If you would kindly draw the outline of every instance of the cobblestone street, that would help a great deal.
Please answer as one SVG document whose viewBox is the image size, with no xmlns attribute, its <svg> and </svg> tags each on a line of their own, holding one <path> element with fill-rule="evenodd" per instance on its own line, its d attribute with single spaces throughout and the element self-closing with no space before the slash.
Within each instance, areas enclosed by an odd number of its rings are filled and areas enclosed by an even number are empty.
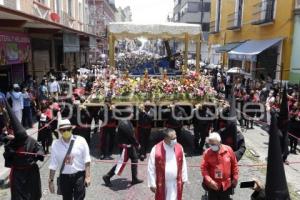
<svg viewBox="0 0 300 200">
<path fill-rule="evenodd" d="M 113 163 L 103 163 L 98 158 L 99 154 L 96 143 L 99 137 L 95 136 L 92 140 L 93 141 L 91 154 L 94 160 L 92 163 L 92 185 L 87 189 L 86 198 L 88 200 L 111 200 L 109 199 L 118 200 L 141 200 L 139 199 L 149 200 L 154 199 L 154 194 L 147 188 L 147 161 L 139 162 L 142 164 L 139 168 L 139 177 L 145 181 L 144 183 L 130 187 L 131 176 L 130 165 L 127 165 L 122 176 L 121 177 L 115 176 L 112 180 L 113 187 L 111 188 L 105 187 L 102 180 L 102 176 L 113 166 Z M 194 156 L 192 157 L 187 157 L 188 169 L 189 183 L 184 186 L 184 199 L 191 200 L 201 199 L 204 194 L 204 191 L 201 186 L 202 180 L 200 172 L 200 166 L 201 156 Z M 265 182 L 265 167 L 252 167 L 246 166 L 261 163 L 258 159 L 253 157 L 248 150 L 239 164 L 241 165 L 239 182 L 249 181 L 256 177 Z M 49 170 L 48 171 L 49 156 L 41 166 L 42 187 L 43 195 L 43 199 L 48 200 L 59 200 L 61 197 L 49 193 L 47 185 Z M 236 188 L 234 197 L 232 198 L 238 200 L 249 199 L 252 192 L 250 189 L 244 189 Z M 255 148 L 247 144 L 253 145 L 262 143 L 263 141 L 256 143 L 252 141 L 252 137 L 248 138 L 251 133 L 257 133 L 257 130 L 252 130 L 245 133 L 247 146 L 249 150 Z M 1 200 L 10 200 L 9 190 L 5 189 L 0 192 L 0 196 Z M 293 199 L 300 199 L 293 194 Z M 291 192 L 295 188 L 290 188 Z M 266 135 L 262 138 L 267 139 Z M 259 151 L 261 149 L 254 147 Z M 114 154 L 114 158 L 118 157 Z M 264 152 L 258 152 L 262 154 Z"/>
</svg>

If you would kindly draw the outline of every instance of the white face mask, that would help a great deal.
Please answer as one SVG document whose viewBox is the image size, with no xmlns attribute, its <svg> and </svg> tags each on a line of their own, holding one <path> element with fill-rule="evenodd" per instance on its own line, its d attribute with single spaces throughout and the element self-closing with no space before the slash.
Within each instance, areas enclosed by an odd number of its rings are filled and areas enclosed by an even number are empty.
<svg viewBox="0 0 300 200">
<path fill-rule="evenodd" d="M 177 139 L 173 139 L 175 140 L 171 140 L 169 145 L 172 147 L 174 147 L 177 143 Z"/>
<path fill-rule="evenodd" d="M 210 145 L 211 150 L 215 152 L 218 152 L 220 149 L 219 145 Z"/>
</svg>

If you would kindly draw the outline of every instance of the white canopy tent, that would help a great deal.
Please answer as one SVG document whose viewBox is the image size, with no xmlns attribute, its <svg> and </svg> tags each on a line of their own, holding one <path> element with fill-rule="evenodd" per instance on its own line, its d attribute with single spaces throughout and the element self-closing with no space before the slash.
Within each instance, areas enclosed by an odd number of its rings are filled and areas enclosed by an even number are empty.
<svg viewBox="0 0 300 200">
<path fill-rule="evenodd" d="M 115 67 L 114 54 L 114 46 L 115 40 L 122 39 L 132 39 L 140 37 L 144 37 L 150 39 L 155 39 L 172 40 L 170 39 L 179 40 L 183 40 L 185 43 L 185 50 L 184 54 L 185 62 L 185 68 L 188 64 L 188 43 L 191 39 L 197 43 L 196 50 L 196 67 L 199 71 L 200 67 L 200 59 L 201 39 L 202 33 L 200 25 L 191 24 L 183 23 L 174 23 L 152 24 L 142 24 L 130 22 L 113 22 L 108 24 L 109 40 L 109 46 L 110 52 L 109 50 L 110 65 Z"/>
</svg>

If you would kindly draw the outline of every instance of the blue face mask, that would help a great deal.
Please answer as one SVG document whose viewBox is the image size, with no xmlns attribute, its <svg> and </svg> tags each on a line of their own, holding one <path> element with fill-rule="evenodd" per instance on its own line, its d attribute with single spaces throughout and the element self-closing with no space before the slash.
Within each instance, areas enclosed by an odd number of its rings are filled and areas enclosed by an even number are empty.
<svg viewBox="0 0 300 200">
<path fill-rule="evenodd" d="M 220 149 L 219 145 L 210 145 L 211 150 L 214 152 L 218 152 Z"/>
</svg>

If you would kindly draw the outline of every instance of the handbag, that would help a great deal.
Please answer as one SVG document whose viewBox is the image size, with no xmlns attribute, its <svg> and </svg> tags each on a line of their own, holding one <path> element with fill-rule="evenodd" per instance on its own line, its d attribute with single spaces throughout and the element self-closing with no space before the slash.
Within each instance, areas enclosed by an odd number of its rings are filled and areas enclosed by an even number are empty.
<svg viewBox="0 0 300 200">
<path fill-rule="evenodd" d="M 62 167 L 61 165 L 59 176 L 57 178 L 57 195 L 62 195 L 61 188 L 61 177 L 60 177 L 65 166 L 65 160 L 68 155 L 70 155 L 71 151 L 73 147 L 74 142 L 76 138 L 75 137 L 72 141 L 71 139 L 71 142 L 66 154 L 63 160 Z"/>
</svg>

